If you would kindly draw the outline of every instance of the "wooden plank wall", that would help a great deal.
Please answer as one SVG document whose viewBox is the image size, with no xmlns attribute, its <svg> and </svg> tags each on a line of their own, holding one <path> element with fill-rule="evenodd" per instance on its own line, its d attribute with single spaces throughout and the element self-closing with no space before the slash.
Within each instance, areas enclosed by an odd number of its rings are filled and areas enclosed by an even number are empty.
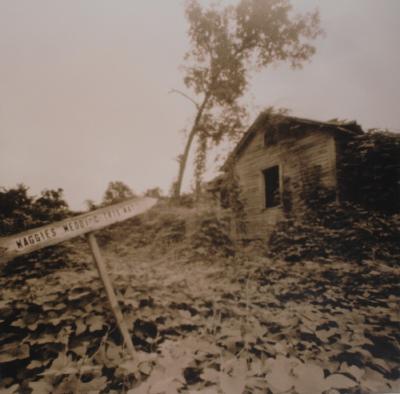
<svg viewBox="0 0 400 394">
<path fill-rule="evenodd" d="M 302 133 L 296 138 L 291 137 L 283 140 L 274 146 L 264 147 L 263 132 L 258 132 L 246 148 L 239 156 L 234 170 L 238 176 L 241 187 L 243 200 L 245 204 L 247 232 L 244 238 L 257 239 L 267 239 L 276 223 L 284 218 L 282 205 L 265 209 L 265 190 L 262 170 L 276 165 L 280 166 L 280 190 L 283 191 L 283 181 L 285 177 L 290 179 L 290 188 L 292 193 L 293 213 L 298 214 L 304 210 L 304 201 L 299 197 L 303 183 L 308 181 L 310 170 L 316 166 L 320 167 L 321 182 L 326 186 L 336 187 L 336 162 L 335 141 L 333 135 L 327 132 L 315 131 L 311 130 Z"/>
</svg>

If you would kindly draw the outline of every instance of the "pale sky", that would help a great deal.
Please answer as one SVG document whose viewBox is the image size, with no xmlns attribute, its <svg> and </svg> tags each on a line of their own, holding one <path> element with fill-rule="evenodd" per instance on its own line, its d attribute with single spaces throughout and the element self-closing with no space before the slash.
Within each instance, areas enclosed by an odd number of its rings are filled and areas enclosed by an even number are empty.
<svg viewBox="0 0 400 394">
<path fill-rule="evenodd" d="M 181 130 L 189 125 L 193 112 L 192 105 L 180 96 L 168 93 L 173 88 L 185 90 L 179 68 L 188 45 L 182 0 L 89 0 L 81 1 L 59 0 L 0 0 L 0 185 L 8 188 L 22 182 L 35 194 L 46 188 L 63 188 L 66 199 L 72 209 L 83 209 L 85 199 L 100 201 L 109 181 L 121 180 L 139 193 L 158 185 L 167 193 L 177 172 L 176 156 L 182 152 L 184 140 Z M 334 118 L 357 120 L 364 128 L 381 127 L 400 132 L 400 0 L 292 0 L 296 7 L 304 12 L 319 7 L 325 36 L 317 41 L 317 53 L 302 70 L 293 71 L 283 64 L 263 71 L 254 78 L 246 98 L 253 108 L 252 119 L 261 110 L 271 105 L 289 108 L 293 115 L 322 120 Z M 185 178 L 186 190 L 190 187 L 192 174 L 188 171 Z"/>
</svg>

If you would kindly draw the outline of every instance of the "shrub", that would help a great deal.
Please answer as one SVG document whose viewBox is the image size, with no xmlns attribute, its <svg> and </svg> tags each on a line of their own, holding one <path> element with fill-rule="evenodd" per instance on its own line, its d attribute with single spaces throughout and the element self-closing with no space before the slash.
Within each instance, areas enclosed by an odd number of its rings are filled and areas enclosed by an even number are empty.
<svg viewBox="0 0 400 394">
<path fill-rule="evenodd" d="M 3 188 L 0 189 L 0 236 L 5 236 L 15 234 L 33 228 L 41 226 L 64 219 L 71 214 L 67 204 L 63 198 L 63 189 L 41 191 L 41 196 L 37 197 L 28 195 L 28 188 L 21 184 L 14 188 L 9 189 Z M 16 258 L 4 268 L 3 273 L 8 274 L 25 270 L 26 262 L 39 265 L 35 275 L 39 275 L 47 269 L 43 261 L 51 259 L 53 269 L 63 264 L 65 260 L 66 247 L 62 245 L 58 245 L 53 247 L 45 248 L 27 255 Z"/>
<path fill-rule="evenodd" d="M 196 223 L 195 228 L 190 237 L 190 246 L 193 253 L 194 257 L 209 257 L 213 256 L 218 257 L 226 257 L 233 256 L 235 253 L 234 245 L 229 235 L 229 229 L 227 223 L 223 220 L 218 218 L 212 213 L 208 213 L 200 218 L 200 220 Z"/>
<path fill-rule="evenodd" d="M 356 205 L 348 203 L 331 203 L 316 211 L 309 211 L 303 216 L 299 218 L 290 218 L 278 224 L 269 241 L 269 252 L 272 256 L 284 258 L 289 261 L 299 261 L 304 259 L 327 258 L 338 258 L 359 261 L 367 259 L 380 259 L 395 263 L 400 257 L 400 215 L 385 215 L 381 213 L 368 211 Z"/>
<path fill-rule="evenodd" d="M 67 204 L 63 198 L 63 189 L 51 190 L 44 190 L 39 197 L 29 196 L 27 187 L 21 184 L 15 188 L 11 189 L 0 188 L 0 235 L 8 235 L 16 233 L 64 219 L 71 214 Z"/>
<path fill-rule="evenodd" d="M 338 169 L 339 189 L 341 200 L 349 201 L 362 206 L 367 209 L 391 214 L 400 212 L 400 135 L 386 131 L 370 131 L 370 132 L 356 136 L 343 146 Z"/>
<path fill-rule="evenodd" d="M 130 198 L 132 198 L 136 196 L 130 187 L 120 181 L 115 181 L 109 183 L 107 188 L 104 194 L 101 206 L 106 206 L 118 203 Z"/>
</svg>

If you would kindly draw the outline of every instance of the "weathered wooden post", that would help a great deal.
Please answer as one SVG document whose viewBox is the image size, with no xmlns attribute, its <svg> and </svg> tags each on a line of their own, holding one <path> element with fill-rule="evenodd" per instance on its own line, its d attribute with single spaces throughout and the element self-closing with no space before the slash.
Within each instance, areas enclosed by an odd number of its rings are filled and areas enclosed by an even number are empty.
<svg viewBox="0 0 400 394">
<path fill-rule="evenodd" d="M 132 358 L 135 358 L 136 353 L 130 336 L 128 330 L 124 321 L 123 316 L 116 297 L 111 281 L 107 272 L 105 264 L 101 255 L 100 250 L 98 246 L 97 241 L 93 233 L 87 233 L 87 239 L 91 249 L 92 255 L 94 260 L 100 277 L 104 286 L 110 306 L 116 320 L 119 329 L 123 337 L 125 343 Z"/>
<path fill-rule="evenodd" d="M 158 201 L 153 198 L 146 197 L 132 199 L 124 202 L 100 209 L 45 226 L 7 237 L 0 238 L 0 263 L 8 261 L 18 256 L 23 255 L 42 248 L 60 243 L 84 234 L 86 235 L 94 260 L 105 290 L 114 316 L 125 343 L 131 356 L 135 357 L 136 353 L 115 294 L 111 281 L 108 274 L 95 237 L 93 231 L 103 228 L 115 223 L 120 222 L 144 212 L 152 207 Z"/>
</svg>

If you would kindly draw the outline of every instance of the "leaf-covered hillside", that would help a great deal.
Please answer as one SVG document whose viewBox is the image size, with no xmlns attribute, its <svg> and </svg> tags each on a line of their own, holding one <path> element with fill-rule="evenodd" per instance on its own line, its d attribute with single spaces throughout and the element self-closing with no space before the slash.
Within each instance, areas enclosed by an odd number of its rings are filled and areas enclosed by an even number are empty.
<svg viewBox="0 0 400 394">
<path fill-rule="evenodd" d="M 7 393 L 216 393 L 360 393 L 395 392 L 400 390 L 400 362 L 399 267 L 371 259 L 358 262 L 332 260 L 288 262 L 266 258 L 248 250 L 237 250 L 230 241 L 223 223 L 210 215 L 186 209 L 157 208 L 142 217 L 133 219 L 104 231 L 98 235 L 124 315 L 140 357 L 131 361 L 123 347 L 85 241 L 77 239 L 51 260 L 14 262 L 3 268 L 0 280 L 0 393 Z"/>
</svg>

